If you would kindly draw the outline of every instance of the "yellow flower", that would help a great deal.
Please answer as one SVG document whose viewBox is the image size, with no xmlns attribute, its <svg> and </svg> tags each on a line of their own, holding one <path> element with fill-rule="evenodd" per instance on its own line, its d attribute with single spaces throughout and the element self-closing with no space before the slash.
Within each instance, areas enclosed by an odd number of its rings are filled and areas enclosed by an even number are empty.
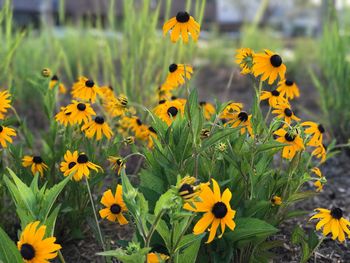
<svg viewBox="0 0 350 263">
<path fill-rule="evenodd" d="M 49 82 L 49 87 L 51 90 L 58 85 L 59 92 L 62 94 L 64 94 L 68 91 L 67 90 L 63 83 L 61 83 L 58 77 L 56 76 L 58 75 L 54 75 L 51 79 L 50 84 Z"/>
<path fill-rule="evenodd" d="M 292 159 L 298 151 L 304 150 L 304 146 L 302 138 L 297 134 L 290 131 L 287 132 L 287 131 L 282 128 L 278 130 L 273 133 L 278 136 L 280 136 L 275 140 L 277 141 L 284 144 L 288 144 L 287 145 L 283 147 L 282 156 L 284 158 L 288 159 Z"/>
<path fill-rule="evenodd" d="M 7 143 L 12 143 L 13 141 L 11 137 L 17 136 L 16 135 L 16 131 L 14 129 L 0 125 L 0 143 L 3 148 L 7 148 Z"/>
<path fill-rule="evenodd" d="M 268 84 L 272 85 L 279 75 L 279 79 L 281 80 L 285 78 L 286 66 L 283 64 L 282 59 L 279 55 L 269 50 L 265 49 L 264 53 L 260 53 L 254 54 L 253 61 L 254 59 L 254 64 L 252 69 L 253 73 L 256 77 L 261 75 L 261 80 L 264 81 L 268 79 Z"/>
<path fill-rule="evenodd" d="M 289 104 L 285 103 L 281 104 L 277 104 L 274 108 L 275 108 L 272 112 L 272 113 L 277 115 L 277 118 L 282 119 L 284 119 L 285 123 L 291 124 L 291 120 L 300 121 L 300 118 L 296 117 Z"/>
<path fill-rule="evenodd" d="M 68 174 L 73 174 L 75 181 L 80 181 L 85 176 L 88 180 L 90 173 L 90 169 L 95 170 L 97 173 L 99 168 L 102 172 L 102 168 L 99 166 L 89 161 L 89 160 L 86 154 L 84 153 L 80 153 L 77 158 L 77 161 L 75 165 L 70 169 L 69 170 Z"/>
<path fill-rule="evenodd" d="M 236 50 L 236 58 L 235 62 L 240 66 L 242 75 L 243 74 L 247 74 L 252 73 L 253 60 L 254 54 L 253 50 L 249 48 L 241 48 Z"/>
<path fill-rule="evenodd" d="M 123 158 L 119 157 L 109 156 L 108 159 L 109 162 L 111 163 L 112 169 L 116 171 L 118 176 L 119 174 L 120 176 L 121 171 L 124 167 L 125 170 L 126 166 L 125 161 L 124 162 Z"/>
<path fill-rule="evenodd" d="M 107 123 L 102 116 L 96 116 L 94 120 L 89 121 L 89 122 L 84 124 L 81 128 L 81 131 L 84 131 L 87 138 L 92 138 L 96 135 L 96 141 L 98 141 L 102 139 L 102 135 L 103 135 L 109 140 L 113 134 L 112 130 L 111 129 Z"/>
<path fill-rule="evenodd" d="M 233 114 L 231 119 L 228 119 L 225 125 L 230 125 L 234 128 L 239 126 L 243 128 L 240 129 L 240 133 L 243 134 L 247 132 L 248 132 L 250 136 L 253 136 L 253 131 L 251 123 L 252 114 L 248 115 L 245 111 L 240 111 L 240 112 Z"/>
<path fill-rule="evenodd" d="M 183 84 L 187 81 L 191 79 L 191 75 L 193 74 L 193 69 L 190 65 L 180 64 L 176 64 L 174 63 L 169 66 L 169 72 L 167 76 L 167 78 L 164 85 L 178 86 Z"/>
<path fill-rule="evenodd" d="M 61 108 L 60 112 L 55 115 L 55 117 L 56 121 L 65 126 L 65 128 L 68 124 L 72 125 L 73 124 L 73 120 L 71 116 L 72 113 L 68 111 L 67 111 L 66 107 L 61 107 Z"/>
<path fill-rule="evenodd" d="M 225 123 L 229 120 L 235 117 L 235 115 L 243 109 L 243 104 L 241 103 L 236 103 L 232 102 L 228 104 L 221 113 L 220 115 L 220 119 Z"/>
<path fill-rule="evenodd" d="M 325 130 L 322 124 L 318 124 L 314 122 L 309 121 L 305 122 L 304 122 L 300 125 L 305 126 L 310 126 L 304 130 L 305 134 L 307 134 L 311 135 L 311 139 L 310 140 L 307 144 L 309 146 L 313 146 L 317 147 L 318 145 L 322 144 L 323 138 L 323 133 L 325 133 Z"/>
<path fill-rule="evenodd" d="M 273 206 L 280 206 L 282 203 L 282 198 L 278 196 L 274 195 L 276 196 L 274 196 L 271 198 L 271 202 Z"/>
<path fill-rule="evenodd" d="M 326 148 L 324 144 L 319 144 L 313 151 L 311 154 L 317 158 L 321 160 L 320 161 L 322 164 L 326 159 L 326 157 L 327 153 Z"/>
<path fill-rule="evenodd" d="M 156 263 L 165 262 L 168 258 L 169 260 L 169 256 L 165 255 L 166 254 L 154 253 L 152 252 L 147 254 L 147 263 Z"/>
<path fill-rule="evenodd" d="M 198 201 L 199 200 L 199 196 L 201 192 L 203 184 L 196 185 L 196 178 L 188 176 L 183 177 L 177 186 L 179 196 L 183 199 L 184 202 L 192 202 L 197 200 Z"/>
<path fill-rule="evenodd" d="M 318 176 L 318 178 L 314 183 L 315 188 L 316 186 L 316 191 L 319 192 L 323 190 L 323 184 L 326 180 L 324 176 L 322 174 L 321 170 L 317 167 L 313 167 L 311 170 L 314 174 Z"/>
<path fill-rule="evenodd" d="M 6 112 L 7 114 L 7 109 L 11 107 L 10 102 L 11 104 L 11 100 L 10 97 L 11 97 L 10 93 L 6 90 L 1 92 L 0 93 L 0 120 L 3 120 L 5 117 Z"/>
<path fill-rule="evenodd" d="M 214 106 L 212 104 L 205 101 L 203 101 L 199 102 L 199 103 L 203 110 L 204 117 L 206 120 L 210 120 L 213 115 L 214 115 L 216 111 Z"/>
<path fill-rule="evenodd" d="M 25 167 L 31 166 L 31 171 L 34 176 L 37 172 L 40 174 L 41 178 L 42 177 L 44 173 L 45 172 L 43 171 L 48 169 L 48 166 L 44 163 L 42 158 L 40 157 L 42 156 L 29 156 L 27 155 L 23 157 L 22 161 L 22 165 Z"/>
<path fill-rule="evenodd" d="M 173 120 L 179 115 L 183 115 L 184 111 L 184 104 L 177 100 L 172 100 L 174 101 L 166 101 L 160 104 L 154 109 L 154 113 L 169 126 L 170 126 Z"/>
<path fill-rule="evenodd" d="M 172 30 L 170 35 L 172 43 L 173 42 L 177 42 L 178 39 L 181 34 L 182 38 L 182 39 L 184 43 L 188 43 L 189 37 L 188 38 L 189 33 L 190 35 L 195 42 L 199 39 L 198 38 L 200 31 L 200 26 L 189 13 L 185 12 L 178 12 L 176 16 L 167 21 L 163 26 L 163 34 L 165 35 L 171 30 Z"/>
<path fill-rule="evenodd" d="M 208 185 L 203 185 L 203 187 L 200 196 L 201 202 L 194 202 L 194 207 L 187 203 L 184 204 L 184 208 L 191 211 L 200 212 L 205 212 L 202 218 L 198 221 L 194 227 L 193 232 L 196 235 L 200 234 L 206 231 L 211 223 L 209 238 L 206 243 L 212 242 L 216 234 L 219 225 L 221 225 L 221 233 L 218 238 L 221 238 L 225 231 L 226 224 L 233 231 L 235 227 L 235 222 L 233 221 L 236 211 L 231 209 L 230 202 L 232 195 L 229 189 L 226 189 L 221 196 L 220 189 L 218 183 L 212 178 L 213 185 L 213 189 L 212 191 Z"/>
<path fill-rule="evenodd" d="M 85 77 L 80 77 L 77 82 L 73 84 L 72 92 L 71 93 L 73 97 L 74 98 L 78 98 L 83 100 L 90 101 L 90 99 L 93 104 L 96 100 L 96 96 L 100 93 L 99 88 L 96 83 L 92 80 Z"/>
<path fill-rule="evenodd" d="M 90 105 L 89 103 L 84 103 L 77 101 L 73 100 L 72 103 L 66 106 L 65 113 L 71 113 L 71 119 L 73 124 L 81 124 L 82 122 L 86 123 L 92 120 L 92 115 L 96 115 L 95 111 L 93 109 Z"/>
<path fill-rule="evenodd" d="M 64 156 L 64 160 L 60 165 L 60 170 L 64 175 L 65 176 L 69 176 L 72 171 L 72 169 L 77 163 L 78 155 L 78 151 L 74 151 L 73 154 L 71 151 L 67 150 Z M 75 181 L 79 181 L 81 180 L 81 176 L 80 178 L 76 172 L 73 176 L 73 178 Z"/>
<path fill-rule="evenodd" d="M 282 96 L 284 96 L 288 99 L 293 100 L 295 96 L 296 97 L 299 97 L 300 95 L 299 89 L 297 85 L 293 81 L 286 79 L 288 80 L 281 80 L 278 84 L 277 91 L 279 91 L 280 92 Z"/>
<path fill-rule="evenodd" d="M 268 104 L 269 102 L 270 107 L 276 108 L 278 104 L 288 104 L 288 102 L 281 94 L 281 93 L 276 90 L 272 90 L 274 91 L 262 91 L 260 96 L 260 100 L 264 100 L 268 99 Z"/>
<path fill-rule="evenodd" d="M 104 192 L 102 197 L 101 202 L 105 207 L 99 211 L 101 218 L 107 218 L 107 220 L 114 222 L 115 222 L 117 219 L 120 225 L 124 225 L 128 223 L 128 222 L 122 213 L 128 211 L 122 197 L 122 187 L 121 185 L 117 185 L 115 195 L 113 195 L 111 190 L 108 190 Z"/>
<path fill-rule="evenodd" d="M 21 233 L 20 240 L 16 243 L 19 251 L 25 263 L 48 263 L 57 256 L 58 252 L 61 248 L 60 244 L 55 243 L 56 239 L 55 237 L 51 237 L 43 238 L 46 234 L 46 226 L 44 225 L 38 227 L 40 223 L 39 221 L 34 221 L 36 222 L 29 223 Z"/>
<path fill-rule="evenodd" d="M 323 235 L 326 236 L 331 233 L 332 234 L 332 238 L 333 240 L 338 239 L 342 244 L 345 240 L 345 233 L 348 234 L 349 239 L 350 237 L 350 229 L 349 231 L 350 222 L 343 217 L 343 212 L 341 209 L 336 207 L 331 210 L 320 208 L 314 210 L 319 212 L 317 213 L 310 218 L 310 220 L 314 219 L 318 219 L 321 220 L 317 223 L 316 228 L 316 230 L 321 230 L 319 229 L 323 228 Z"/>
<path fill-rule="evenodd" d="M 103 101 L 103 106 L 106 112 L 112 117 L 117 117 L 121 116 L 126 112 L 128 104 L 128 100 L 126 96 L 125 95 L 121 95 L 117 97 L 113 96 L 106 97 Z"/>
</svg>

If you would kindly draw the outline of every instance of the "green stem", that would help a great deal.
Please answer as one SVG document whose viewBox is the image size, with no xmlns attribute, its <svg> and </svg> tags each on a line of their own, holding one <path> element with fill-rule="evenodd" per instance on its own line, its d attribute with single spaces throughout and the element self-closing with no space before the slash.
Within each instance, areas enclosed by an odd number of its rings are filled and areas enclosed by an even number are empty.
<svg viewBox="0 0 350 263">
<path fill-rule="evenodd" d="M 146 238 L 145 247 L 148 248 L 150 244 L 151 239 L 156 228 L 159 222 L 166 211 L 165 209 L 164 209 L 160 211 L 157 216 L 148 234 Z"/>
<path fill-rule="evenodd" d="M 58 256 L 61 263 L 66 263 L 66 262 L 61 251 L 59 249 L 58 254 Z"/>
<path fill-rule="evenodd" d="M 96 225 L 98 232 L 100 240 L 103 250 L 104 251 L 105 251 L 105 247 L 103 239 L 101 230 L 99 224 L 96 212 L 92 195 L 91 191 L 87 177 L 85 177 L 85 179 L 88 191 L 91 204 L 93 211 L 96 224 Z"/>
</svg>

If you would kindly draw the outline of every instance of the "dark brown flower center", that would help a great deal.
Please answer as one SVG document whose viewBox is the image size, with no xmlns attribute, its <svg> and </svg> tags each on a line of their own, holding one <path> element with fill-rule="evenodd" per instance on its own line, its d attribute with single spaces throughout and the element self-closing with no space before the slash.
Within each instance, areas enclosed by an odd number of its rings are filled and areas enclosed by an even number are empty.
<svg viewBox="0 0 350 263">
<path fill-rule="evenodd" d="M 334 208 L 331 210 L 331 214 L 330 212 L 331 216 L 335 219 L 336 219 L 340 220 L 338 219 L 342 218 L 343 214 L 343 211 L 339 208 Z"/>
<path fill-rule="evenodd" d="M 294 82 L 290 80 L 286 80 L 285 83 L 287 86 L 291 86 L 295 83 Z"/>
<path fill-rule="evenodd" d="M 171 96 L 171 100 L 176 100 L 177 98 L 177 96 Z"/>
<path fill-rule="evenodd" d="M 137 125 L 141 126 L 142 125 L 142 121 L 138 118 L 136 120 Z"/>
<path fill-rule="evenodd" d="M 0 134 L 3 130 L 3 126 L 0 125 Z"/>
<path fill-rule="evenodd" d="M 77 109 L 80 111 L 84 111 L 86 109 L 86 105 L 83 103 L 78 103 L 77 105 Z"/>
<path fill-rule="evenodd" d="M 158 103 L 161 104 L 163 104 L 167 101 L 163 99 L 161 101 L 160 99 Z"/>
<path fill-rule="evenodd" d="M 271 91 L 271 93 L 272 95 L 277 97 L 278 96 L 280 95 L 280 92 L 276 90 L 275 90 Z"/>
<path fill-rule="evenodd" d="M 184 196 L 194 193 L 194 191 L 193 187 L 189 184 L 186 183 L 182 185 L 179 190 L 179 193 L 185 192 L 187 192 L 181 195 Z"/>
<path fill-rule="evenodd" d="M 288 117 L 291 117 L 293 113 L 291 109 L 287 108 L 284 110 L 284 114 Z"/>
<path fill-rule="evenodd" d="M 104 118 L 101 116 L 96 116 L 95 118 L 95 122 L 98 124 L 103 124 L 104 122 Z"/>
<path fill-rule="evenodd" d="M 278 55 L 276 54 L 270 57 L 270 61 L 273 67 L 277 67 L 281 66 L 282 62 L 282 58 Z"/>
<path fill-rule="evenodd" d="M 242 111 L 238 114 L 238 119 L 242 122 L 244 122 L 248 120 L 248 114 L 246 112 Z"/>
<path fill-rule="evenodd" d="M 185 23 L 189 21 L 190 17 L 189 13 L 188 13 L 185 11 L 181 12 L 178 12 L 176 16 L 176 18 L 177 22 L 181 23 Z"/>
<path fill-rule="evenodd" d="M 322 124 L 319 124 L 318 127 L 318 129 L 320 133 L 324 133 L 325 131 L 325 129 Z"/>
<path fill-rule="evenodd" d="M 293 142 L 294 141 L 296 136 L 294 135 L 292 135 L 288 133 L 286 133 L 284 137 L 285 137 L 286 141 L 291 142 Z"/>
<path fill-rule="evenodd" d="M 68 168 L 71 169 L 76 165 L 76 162 L 71 162 L 68 164 Z"/>
<path fill-rule="evenodd" d="M 22 245 L 20 251 L 22 258 L 24 258 L 26 260 L 32 260 L 35 256 L 35 251 L 32 245 L 31 245 L 27 243 L 26 243 Z"/>
<path fill-rule="evenodd" d="M 110 211 L 114 214 L 118 214 L 121 212 L 121 208 L 120 205 L 116 204 L 114 204 L 110 207 Z"/>
<path fill-rule="evenodd" d="M 80 154 L 77 159 L 77 162 L 80 164 L 87 163 L 88 162 L 88 158 L 86 154 Z"/>
<path fill-rule="evenodd" d="M 225 217 L 227 213 L 228 209 L 227 211 L 227 206 L 222 202 L 218 202 L 216 203 L 215 203 L 212 209 L 212 213 L 213 213 L 215 217 L 220 219 Z"/>
<path fill-rule="evenodd" d="M 94 81 L 93 81 L 89 79 L 89 81 L 88 79 L 85 83 L 85 86 L 91 88 L 95 85 Z"/>
<path fill-rule="evenodd" d="M 177 115 L 178 111 L 179 110 L 175 107 L 173 106 L 169 108 L 168 107 L 167 113 L 173 117 L 175 117 Z"/>
<path fill-rule="evenodd" d="M 224 118 L 221 119 L 222 124 L 224 124 L 228 122 L 228 120 Z"/>
<path fill-rule="evenodd" d="M 169 68 L 169 72 L 173 73 L 174 72 L 176 71 L 178 67 L 177 64 L 174 63 L 170 65 Z"/>
<path fill-rule="evenodd" d="M 150 132 L 157 134 L 156 130 L 151 126 L 148 128 Z"/>
<path fill-rule="evenodd" d="M 206 101 L 202 101 L 200 102 L 199 103 L 200 106 L 205 106 L 206 105 Z"/>
<path fill-rule="evenodd" d="M 33 162 L 36 164 L 41 164 L 43 161 L 41 157 L 39 156 L 34 156 L 33 158 Z"/>
<path fill-rule="evenodd" d="M 53 75 L 51 79 L 53 81 L 58 81 L 59 79 L 57 75 Z"/>
</svg>

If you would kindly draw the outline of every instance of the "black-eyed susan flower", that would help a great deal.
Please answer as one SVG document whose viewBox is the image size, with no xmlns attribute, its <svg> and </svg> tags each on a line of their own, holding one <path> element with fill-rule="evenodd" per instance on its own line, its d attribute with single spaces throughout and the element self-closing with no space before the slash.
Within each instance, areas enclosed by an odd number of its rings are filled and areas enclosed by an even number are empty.
<svg viewBox="0 0 350 263">
<path fill-rule="evenodd" d="M 278 104 L 288 104 L 288 101 L 282 96 L 280 92 L 276 90 L 271 90 L 273 91 L 262 91 L 260 96 L 260 100 L 265 100 L 267 99 L 270 106 L 271 107 L 276 108 Z"/>
<path fill-rule="evenodd" d="M 37 172 L 40 174 L 41 178 L 42 177 L 44 173 L 45 172 L 43 171 L 48 169 L 48 166 L 46 165 L 41 157 L 42 156 L 31 156 L 27 155 L 23 157 L 22 162 L 23 167 L 26 167 L 31 166 L 31 171 L 34 176 Z"/>
<path fill-rule="evenodd" d="M 99 88 L 101 97 L 106 100 L 107 99 L 114 97 L 115 97 L 114 92 L 114 90 L 112 86 L 108 85 L 109 86 L 100 86 Z"/>
<path fill-rule="evenodd" d="M 236 212 L 231 209 L 230 202 L 232 195 L 228 187 L 223 193 L 221 197 L 221 195 L 219 186 L 217 182 L 212 178 L 213 186 L 213 190 L 207 185 L 203 185 L 202 190 L 199 197 L 202 200 L 199 202 L 193 202 L 194 207 L 188 203 L 184 203 L 184 208 L 191 211 L 199 212 L 203 212 L 205 213 L 202 218 L 198 221 L 194 227 L 193 232 L 196 235 L 200 234 L 206 231 L 211 223 L 209 238 L 206 243 L 212 242 L 216 234 L 219 225 L 221 225 L 221 233 L 218 238 L 221 238 L 225 231 L 226 224 L 233 231 L 235 227 L 235 223 L 233 220 Z"/>
<path fill-rule="evenodd" d="M 319 192 L 323 190 L 323 186 L 325 181 L 326 183 L 326 179 L 322 174 L 321 170 L 317 167 L 313 167 L 311 170 L 313 174 L 314 173 L 318 177 L 316 181 L 314 183 L 315 188 L 316 186 L 316 191 Z"/>
<path fill-rule="evenodd" d="M 106 112 L 112 117 L 117 117 L 122 116 L 126 112 L 128 105 L 128 98 L 124 95 L 122 94 L 117 97 L 114 96 L 114 95 L 107 98 L 103 100 L 103 106 Z"/>
<path fill-rule="evenodd" d="M 103 117 L 101 116 L 96 116 L 94 120 L 89 121 L 89 122 L 84 124 L 81 128 L 82 131 L 84 131 L 87 138 L 93 138 L 95 135 L 96 141 L 102 140 L 102 135 L 104 135 L 108 140 L 112 138 L 113 133 L 110 127 Z"/>
<path fill-rule="evenodd" d="M 73 100 L 72 103 L 66 106 L 65 111 L 67 113 L 71 113 L 70 119 L 71 118 L 73 124 L 81 124 L 82 122 L 86 123 L 90 121 L 91 121 L 93 115 L 97 115 L 93 109 L 90 105 L 89 103 L 85 103 Z"/>
<path fill-rule="evenodd" d="M 210 135 L 210 130 L 207 128 L 203 128 L 200 133 L 200 137 L 201 139 L 205 139 L 209 137 Z"/>
<path fill-rule="evenodd" d="M 188 12 L 182 11 L 184 12 L 178 12 L 176 16 L 167 21 L 163 26 L 163 34 L 165 35 L 171 30 L 170 36 L 172 42 L 177 42 L 181 34 L 182 39 L 184 43 L 188 43 L 189 38 L 189 34 L 195 42 L 196 40 L 197 42 L 200 31 L 200 26 L 195 20 Z"/>
<path fill-rule="evenodd" d="M 252 73 L 253 61 L 254 53 L 252 49 L 248 48 L 241 48 L 236 50 L 235 62 L 240 66 L 242 75 L 243 74 L 247 74 Z"/>
<path fill-rule="evenodd" d="M 278 84 L 277 91 L 279 91 L 283 97 L 284 95 L 288 100 L 292 100 L 296 97 L 299 97 L 300 95 L 299 89 L 295 82 L 291 80 L 285 79 L 286 80 L 281 80 Z"/>
<path fill-rule="evenodd" d="M 60 170 L 63 174 L 65 176 L 69 176 L 72 171 L 72 169 L 77 163 L 78 155 L 78 151 L 70 152 L 72 151 L 67 150 L 64 156 L 64 161 L 61 162 L 60 166 Z M 82 178 L 78 176 L 78 173 L 74 173 L 73 178 L 76 181 L 80 181 L 81 179 Z"/>
<path fill-rule="evenodd" d="M 92 80 L 85 77 L 80 77 L 77 82 L 73 84 L 72 90 L 71 95 L 72 93 L 73 98 L 76 98 L 88 101 L 91 101 L 93 104 L 96 100 L 96 96 L 100 93 L 98 85 Z"/>
<path fill-rule="evenodd" d="M 176 64 L 174 63 L 169 66 L 169 72 L 167 76 L 167 78 L 164 85 L 178 86 L 183 84 L 187 81 L 191 79 L 191 75 L 193 74 L 193 69 L 190 65 L 180 64 Z"/>
<path fill-rule="evenodd" d="M 268 84 L 272 85 L 279 76 L 280 81 L 281 80 L 285 78 L 286 67 L 283 63 L 282 58 L 277 54 L 269 50 L 265 49 L 263 53 L 256 53 L 253 58 L 254 62 L 252 70 L 253 73 L 256 77 L 261 75 L 261 80 L 264 81 L 268 79 Z"/>
<path fill-rule="evenodd" d="M 10 105 L 11 101 L 10 97 L 11 97 L 10 93 L 6 90 L 1 92 L 0 93 L 0 120 L 3 120 L 5 118 L 5 114 L 7 113 L 8 108 L 9 108 L 12 106 Z"/>
<path fill-rule="evenodd" d="M 50 77 L 51 75 L 51 70 L 48 68 L 43 68 L 41 72 L 41 75 L 46 78 Z"/>
<path fill-rule="evenodd" d="M 288 144 L 287 145 L 283 147 L 282 153 L 282 157 L 288 159 L 292 159 L 295 155 L 298 152 L 303 150 L 304 146 L 302 138 L 295 132 L 291 131 L 286 131 L 285 129 L 281 128 L 273 133 L 279 137 L 275 140 L 277 141 L 284 144 Z"/>
<path fill-rule="evenodd" d="M 309 146 L 313 146 L 317 147 L 318 145 L 322 144 L 323 140 L 323 134 L 325 133 L 325 129 L 322 124 L 314 123 L 316 122 L 306 121 L 308 122 L 304 122 L 300 125 L 305 126 L 309 127 L 304 130 L 305 134 L 311 135 L 311 137 L 307 144 Z"/>
<path fill-rule="evenodd" d="M 61 94 L 65 94 L 67 91 L 66 87 L 64 85 L 59 79 L 57 75 L 54 75 L 51 79 L 49 83 L 49 88 L 52 89 L 57 86 L 58 86 L 58 89 Z"/>
<path fill-rule="evenodd" d="M 66 127 L 68 124 L 71 125 L 73 124 L 73 120 L 71 116 L 72 113 L 68 111 L 67 111 L 66 107 L 61 107 L 60 113 L 59 111 L 55 116 L 55 120 Z"/>
<path fill-rule="evenodd" d="M 324 144 L 319 144 L 312 152 L 311 154 L 317 158 L 320 159 L 321 164 L 322 163 L 326 160 L 327 152 L 326 148 Z"/>
<path fill-rule="evenodd" d="M 318 219 L 321 220 L 317 223 L 316 228 L 316 230 L 321 230 L 319 229 L 323 228 L 323 235 L 326 236 L 331 233 L 332 234 L 332 238 L 333 240 L 338 239 L 342 244 L 345 240 L 345 234 L 347 234 L 349 239 L 350 237 L 350 229 L 349 231 L 350 222 L 343 217 L 343 212 L 340 208 L 336 207 L 331 210 L 320 208 L 314 209 L 318 212 L 310 218 L 310 220 L 314 219 Z"/>
<path fill-rule="evenodd" d="M 168 258 L 169 260 L 169 256 L 164 254 L 151 252 L 147 254 L 147 263 L 156 263 L 165 262 Z"/>
<path fill-rule="evenodd" d="M 240 112 L 233 114 L 231 119 L 230 119 L 224 124 L 226 125 L 230 125 L 234 128 L 237 127 L 241 127 L 240 132 L 242 134 L 246 134 L 244 133 L 248 132 L 250 136 L 253 136 L 253 131 L 251 121 L 252 115 L 244 111 L 240 111 Z"/>
<path fill-rule="evenodd" d="M 172 100 L 174 101 L 166 101 L 163 103 L 155 107 L 154 112 L 158 117 L 170 126 L 172 122 L 177 116 L 182 115 L 183 115 L 185 106 L 184 105 L 184 104 L 177 100 Z"/>
<path fill-rule="evenodd" d="M 275 195 L 271 198 L 270 202 L 271 201 L 272 206 L 280 206 L 282 203 L 282 198 L 279 196 Z"/>
<path fill-rule="evenodd" d="M 68 174 L 73 174 L 73 176 L 76 181 L 80 181 L 84 176 L 88 179 L 90 174 L 90 169 L 94 170 L 94 171 L 98 172 L 99 168 L 101 171 L 102 169 L 99 165 L 93 164 L 95 163 L 90 162 L 86 154 L 84 153 L 80 153 L 77 158 L 77 161 L 75 165 L 70 169 L 69 170 Z"/>
<path fill-rule="evenodd" d="M 11 137 L 17 136 L 16 135 L 16 131 L 12 128 L 6 127 L 2 125 L 0 125 L 0 143 L 3 148 L 7 148 L 7 143 L 12 143 L 13 141 Z"/>
<path fill-rule="evenodd" d="M 165 83 L 159 86 L 157 90 L 158 96 L 158 101 L 162 101 L 170 100 L 170 99 L 172 95 L 172 90 L 178 87 L 175 85 L 170 83 L 166 83 L 165 81 Z"/>
<path fill-rule="evenodd" d="M 201 192 L 202 184 L 196 184 L 196 178 L 188 176 L 185 176 L 185 177 L 181 179 L 177 186 L 179 196 L 183 199 L 184 202 L 192 202 L 199 199 L 199 195 Z"/>
<path fill-rule="evenodd" d="M 214 105 L 210 103 L 205 101 L 201 101 L 200 103 L 199 101 L 199 104 L 202 108 L 204 116 L 204 117 L 206 120 L 210 120 L 213 115 L 214 115 L 216 111 Z"/>
<path fill-rule="evenodd" d="M 45 224 L 39 227 L 40 221 L 36 221 L 28 224 L 24 229 L 21 234 L 19 241 L 17 242 L 17 246 L 23 259 L 27 263 L 48 263 L 57 256 L 58 252 L 61 248 L 60 244 L 55 243 L 57 238 L 51 237 L 43 238 L 46 234 L 46 228 Z"/>
<path fill-rule="evenodd" d="M 118 184 L 116 188 L 116 191 L 114 196 L 112 192 L 110 189 L 104 192 L 102 197 L 101 202 L 105 207 L 99 211 L 101 218 L 106 219 L 113 222 L 118 221 L 120 225 L 124 225 L 128 223 L 127 219 L 124 217 L 123 212 L 127 212 L 127 208 L 123 200 L 122 195 L 122 186 Z"/>
<path fill-rule="evenodd" d="M 235 117 L 235 114 L 239 112 L 243 109 L 243 105 L 242 103 L 238 103 L 232 102 L 228 104 L 220 114 L 220 119 L 222 120 L 226 120 L 225 123 L 229 120 Z"/>
<path fill-rule="evenodd" d="M 124 159 L 118 156 L 117 157 L 113 156 L 109 156 L 108 159 L 108 160 L 110 163 L 113 170 L 117 172 L 117 175 L 120 175 L 121 171 L 124 167 L 125 170 L 126 166 Z"/>
<path fill-rule="evenodd" d="M 123 141 L 126 145 L 130 145 L 135 144 L 135 137 L 133 136 L 129 136 L 125 138 L 124 137 Z"/>
<path fill-rule="evenodd" d="M 285 103 L 281 104 L 277 104 L 272 112 L 272 113 L 277 115 L 277 118 L 282 119 L 288 124 L 291 124 L 292 120 L 296 121 L 300 121 L 300 118 L 296 117 L 289 104 Z"/>
</svg>

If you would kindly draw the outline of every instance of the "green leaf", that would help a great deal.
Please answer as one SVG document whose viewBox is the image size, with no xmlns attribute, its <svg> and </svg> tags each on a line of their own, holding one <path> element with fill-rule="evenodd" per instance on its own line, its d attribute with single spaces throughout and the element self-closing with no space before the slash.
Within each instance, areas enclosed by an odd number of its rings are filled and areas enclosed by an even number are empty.
<svg viewBox="0 0 350 263">
<path fill-rule="evenodd" d="M 200 153 L 204 151 L 210 147 L 214 145 L 218 142 L 219 142 L 225 138 L 236 132 L 237 132 L 237 128 L 226 128 L 215 131 L 210 137 L 203 141 L 202 145 L 199 150 L 198 153 Z"/>
<path fill-rule="evenodd" d="M 0 262 L 9 263 L 23 263 L 23 260 L 16 246 L 13 242 L 3 230 L 0 226 Z"/>
<path fill-rule="evenodd" d="M 250 240 L 252 241 L 257 238 L 265 238 L 269 236 L 278 232 L 278 229 L 266 222 L 256 218 L 238 218 L 234 221 L 236 222 L 236 227 L 233 231 L 226 234 L 224 235 L 226 236 L 231 240 L 229 241 L 235 242 L 245 240 Z"/>
<path fill-rule="evenodd" d="M 199 243 L 202 239 L 206 234 L 207 233 L 202 233 L 204 234 L 196 235 L 192 234 L 188 234 L 182 237 L 179 243 L 177 248 L 175 249 L 179 250 L 185 248 L 186 248 L 192 244 L 194 242 L 199 240 Z"/>
<path fill-rule="evenodd" d="M 154 215 L 158 215 L 162 210 L 166 209 L 170 209 L 174 204 L 173 202 L 175 198 L 174 191 L 171 189 L 168 190 L 168 191 L 161 195 L 157 202 L 155 206 L 154 213 Z"/>
<path fill-rule="evenodd" d="M 177 262 L 186 263 L 191 263 L 196 262 L 196 260 L 198 253 L 200 247 L 201 241 L 205 234 L 201 234 L 203 235 L 199 235 L 195 236 L 198 238 L 194 239 L 191 239 L 191 242 L 187 244 L 190 246 L 182 246 L 186 248 L 185 249 L 179 253 Z"/>
<path fill-rule="evenodd" d="M 124 263 L 135 263 L 146 262 L 146 257 L 147 253 L 150 251 L 150 248 L 144 248 L 134 252 L 135 253 L 130 254 L 127 254 L 126 251 L 120 248 L 117 249 L 98 253 L 97 254 L 97 255 L 106 256 L 116 257 L 116 258 Z"/>
</svg>

